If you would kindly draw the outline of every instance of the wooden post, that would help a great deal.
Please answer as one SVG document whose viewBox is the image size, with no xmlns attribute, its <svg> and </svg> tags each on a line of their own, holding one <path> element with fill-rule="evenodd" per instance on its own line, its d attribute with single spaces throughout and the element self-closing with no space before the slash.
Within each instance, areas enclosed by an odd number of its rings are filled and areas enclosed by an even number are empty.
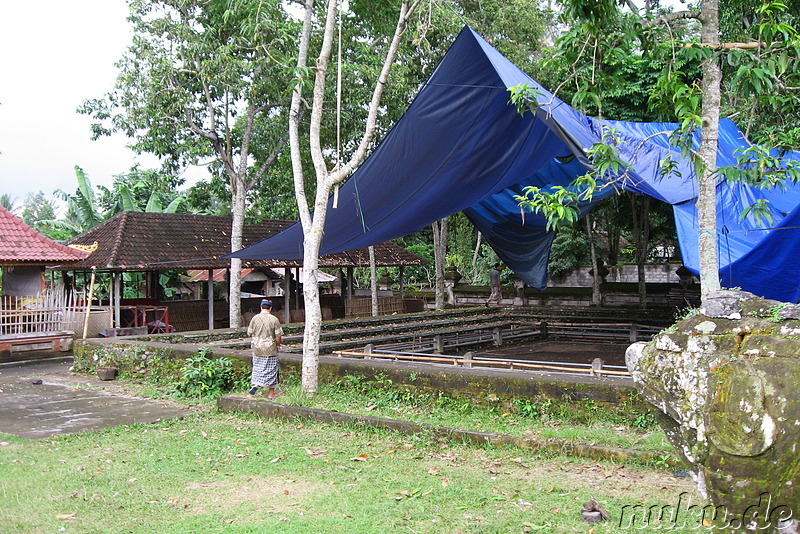
<svg viewBox="0 0 800 534">
<path fill-rule="evenodd" d="M 214 285 L 214 273 L 213 269 L 209 269 L 208 272 L 207 290 L 208 296 L 207 295 L 208 305 L 208 329 L 213 330 L 215 326 L 214 323 L 214 293 L 213 289 Z"/>
<path fill-rule="evenodd" d="M 289 323 L 291 318 L 290 315 L 290 278 L 291 276 L 290 269 L 288 266 L 284 268 L 284 323 L 287 324 Z"/>
<path fill-rule="evenodd" d="M 352 301 L 353 293 L 353 285 L 354 267 L 347 267 L 347 299 Z"/>
<path fill-rule="evenodd" d="M 493 330 L 493 341 L 495 346 L 501 346 L 502 344 L 502 333 L 500 327 L 495 327 Z"/>
<path fill-rule="evenodd" d="M 114 327 L 121 328 L 121 308 L 122 286 L 122 272 L 113 271 L 112 274 L 112 279 L 113 293 Z"/>
<path fill-rule="evenodd" d="M 296 283 L 295 285 L 296 289 L 295 302 L 295 307 L 297 310 L 301 309 L 301 305 L 300 296 L 301 295 L 300 288 L 300 268 L 295 266 L 295 279 Z"/>
<path fill-rule="evenodd" d="M 464 356 L 463 360 L 465 360 L 463 363 L 463 367 L 468 368 L 472 368 L 473 364 L 472 366 L 471 360 L 472 361 L 474 357 L 474 353 L 472 352 L 467 352 Z"/>
<path fill-rule="evenodd" d="M 638 325 L 636 324 L 631 324 L 630 329 L 630 335 L 629 339 L 631 343 L 638 341 Z"/>
<path fill-rule="evenodd" d="M 86 307 L 86 312 L 85 316 L 83 334 L 82 339 L 87 339 L 90 317 L 94 288 L 96 269 L 93 265 L 92 272 L 90 282 Z"/>
<path fill-rule="evenodd" d="M 367 344 L 364 349 L 365 357 L 365 359 L 372 359 L 370 355 L 373 353 L 374 349 L 374 345 L 372 344 Z"/>
<path fill-rule="evenodd" d="M 404 271 L 404 266 L 400 265 L 402 266 L 399 266 L 399 290 L 401 299 L 406 297 L 405 296 Z"/>
</svg>

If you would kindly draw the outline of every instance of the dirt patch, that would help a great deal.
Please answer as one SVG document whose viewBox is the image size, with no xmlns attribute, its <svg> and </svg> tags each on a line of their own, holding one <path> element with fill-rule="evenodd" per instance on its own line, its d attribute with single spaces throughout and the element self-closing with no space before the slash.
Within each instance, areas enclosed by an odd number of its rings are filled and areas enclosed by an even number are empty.
<svg viewBox="0 0 800 534">
<path fill-rule="evenodd" d="M 209 510 L 218 512 L 233 511 L 240 512 L 243 507 L 256 508 L 267 514 L 277 514 L 301 511 L 307 497 L 321 490 L 326 489 L 325 485 L 293 477 L 284 476 L 282 477 L 253 477 L 211 482 L 191 483 L 186 486 L 187 494 L 184 499 L 193 513 L 202 513 Z"/>
</svg>

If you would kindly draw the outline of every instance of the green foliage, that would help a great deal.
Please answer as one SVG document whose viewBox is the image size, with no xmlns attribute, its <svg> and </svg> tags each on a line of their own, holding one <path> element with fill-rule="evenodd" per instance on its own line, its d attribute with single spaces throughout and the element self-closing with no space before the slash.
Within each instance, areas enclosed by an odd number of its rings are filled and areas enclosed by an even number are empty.
<svg viewBox="0 0 800 534">
<path fill-rule="evenodd" d="M 10 194 L 4 193 L 0 195 L 0 206 L 4 207 L 7 210 L 13 213 L 15 212 L 17 208 L 15 204 L 15 200 L 11 198 Z"/>
<path fill-rule="evenodd" d="M 184 195 L 178 192 L 177 188 L 183 183 L 183 179 L 154 170 L 141 170 L 134 167 L 128 174 L 116 176 L 111 189 L 101 186 L 97 187 L 101 194 L 99 202 L 108 216 L 124 211 L 135 211 L 157 213 L 175 213 L 185 201 Z"/>
<path fill-rule="evenodd" d="M 557 278 L 562 276 L 579 266 L 584 265 L 590 262 L 589 246 L 587 236 L 585 232 L 576 227 L 567 228 L 562 226 L 557 232 L 551 247 L 549 263 L 548 264 L 548 272 L 550 276 Z"/>
<path fill-rule="evenodd" d="M 599 187 L 607 187 L 625 175 L 630 166 L 619 158 L 619 151 L 616 147 L 619 135 L 616 130 L 604 127 L 604 142 L 596 143 L 586 151 L 592 164 L 592 171 L 573 180 L 569 187 L 553 186 L 542 188 L 535 186 L 525 186 L 522 190 L 524 194 L 514 196 L 521 208 L 542 215 L 546 221 L 546 230 L 551 231 L 563 225 L 571 226 L 578 220 L 581 214 L 582 203 L 591 201 Z M 528 91 L 523 87 L 509 89 L 513 94 L 524 94 Z M 519 110 L 525 107 L 518 105 Z"/>
<path fill-rule="evenodd" d="M 779 313 L 786 307 L 790 305 L 790 303 L 781 303 L 771 308 L 770 313 L 770 319 L 772 322 L 779 323 L 783 320 Z"/>
<path fill-rule="evenodd" d="M 39 220 L 37 226 L 60 231 L 72 237 L 93 227 L 103 221 L 106 217 L 101 211 L 89 179 L 81 167 L 76 165 L 74 168 L 78 184 L 78 188 L 73 195 L 58 189 L 53 193 L 65 201 L 67 206 L 65 217 L 60 220 Z"/>
<path fill-rule="evenodd" d="M 182 369 L 182 381 L 178 383 L 176 388 L 179 394 L 186 397 L 208 397 L 217 396 L 230 390 L 234 384 L 236 377 L 233 366 L 233 360 L 225 357 L 215 358 L 209 356 L 213 352 L 204 346 L 198 350 L 196 354 L 187 360 L 186 364 Z"/>
</svg>

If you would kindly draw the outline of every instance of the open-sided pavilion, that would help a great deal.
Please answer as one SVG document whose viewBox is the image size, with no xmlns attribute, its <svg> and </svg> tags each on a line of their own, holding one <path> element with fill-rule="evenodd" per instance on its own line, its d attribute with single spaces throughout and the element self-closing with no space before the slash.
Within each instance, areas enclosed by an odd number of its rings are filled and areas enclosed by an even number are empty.
<svg viewBox="0 0 800 534">
<path fill-rule="evenodd" d="M 71 244 L 83 245 L 98 244 L 91 257 L 70 265 L 61 265 L 59 269 L 87 273 L 93 271 L 110 273 L 112 282 L 109 298 L 113 311 L 114 325 L 121 325 L 121 311 L 126 304 L 143 307 L 159 303 L 158 276 L 160 272 L 172 270 L 206 270 L 208 328 L 214 328 L 214 270 L 230 270 L 230 260 L 222 256 L 230 252 L 231 216 L 132 212 L 126 210 L 72 239 Z M 348 296 L 352 296 L 352 272 L 354 268 L 370 265 L 368 249 L 356 249 L 323 256 L 320 260 L 320 267 L 347 270 Z M 390 241 L 374 245 L 376 265 L 401 267 L 423 265 L 428 261 Z M 291 270 L 295 270 L 295 279 L 299 279 L 300 262 L 291 260 L 253 260 L 243 262 L 243 267 L 282 269 L 284 273 L 283 310 L 289 322 Z M 292 225 L 293 221 L 268 219 L 261 222 L 244 225 L 243 242 L 245 246 Z M 123 276 L 125 272 L 144 272 L 146 298 L 133 301 L 123 299 Z"/>
</svg>

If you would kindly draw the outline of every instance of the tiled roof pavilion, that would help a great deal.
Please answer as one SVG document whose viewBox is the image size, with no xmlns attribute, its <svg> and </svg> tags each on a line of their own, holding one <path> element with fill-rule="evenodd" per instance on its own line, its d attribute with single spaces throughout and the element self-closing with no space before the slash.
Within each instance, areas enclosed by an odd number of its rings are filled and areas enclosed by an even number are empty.
<svg viewBox="0 0 800 534">
<path fill-rule="evenodd" d="M 29 226 L 5 208 L 0 205 L 0 265 L 49 265 L 83 260 L 87 257 L 88 253 L 60 244 L 48 238 Z"/>
<path fill-rule="evenodd" d="M 225 216 L 132 212 L 122 212 L 70 240 L 70 244 L 89 245 L 97 242 L 97 249 L 90 257 L 76 264 L 59 268 L 73 270 L 90 270 L 93 266 L 100 270 L 118 271 L 131 270 L 213 269 L 229 267 L 231 260 L 220 257 L 230 252 L 231 217 Z M 426 264 L 427 260 L 391 242 L 375 245 L 376 264 L 380 266 L 405 266 Z M 341 268 L 369 266 L 369 258 L 367 248 L 320 257 L 320 267 Z M 294 223 L 287 220 L 267 220 L 260 223 L 244 225 L 243 246 L 254 243 Z M 243 267 L 301 267 L 303 262 L 280 260 L 244 260 Z"/>
</svg>

